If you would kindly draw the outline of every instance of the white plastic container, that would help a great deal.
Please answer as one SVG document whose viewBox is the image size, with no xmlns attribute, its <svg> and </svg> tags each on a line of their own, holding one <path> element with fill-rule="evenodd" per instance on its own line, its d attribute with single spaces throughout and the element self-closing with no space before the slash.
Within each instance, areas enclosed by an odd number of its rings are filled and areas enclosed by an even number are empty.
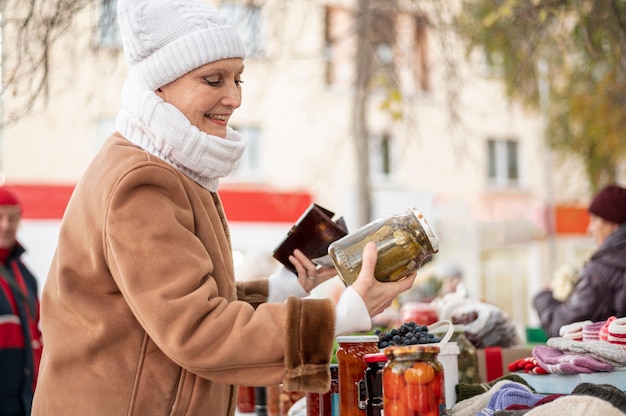
<svg viewBox="0 0 626 416">
<path fill-rule="evenodd" d="M 444 369 L 446 408 L 451 409 L 456 402 L 457 398 L 455 388 L 459 381 L 458 364 L 458 358 L 460 350 L 456 342 L 447 342 L 441 349 L 440 353 L 438 354 L 438 358 Z"/>
</svg>

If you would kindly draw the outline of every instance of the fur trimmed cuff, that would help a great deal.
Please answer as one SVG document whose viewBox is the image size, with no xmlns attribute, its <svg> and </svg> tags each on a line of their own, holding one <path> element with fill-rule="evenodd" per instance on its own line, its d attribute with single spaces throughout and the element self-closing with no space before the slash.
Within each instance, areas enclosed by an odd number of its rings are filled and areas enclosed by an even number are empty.
<svg viewBox="0 0 626 416">
<path fill-rule="evenodd" d="M 331 299 L 302 299 L 295 297 L 289 297 L 286 302 L 285 335 L 285 372 L 283 380 L 283 386 L 286 391 L 298 391 L 316 393 L 326 393 L 330 388 L 330 361 L 334 344 L 335 304 Z"/>
<path fill-rule="evenodd" d="M 237 291 L 237 299 L 243 301 L 250 303 L 255 309 L 261 304 L 267 302 L 269 289 L 268 279 L 256 279 L 258 280 L 244 281 L 239 281 L 236 283 Z"/>
</svg>

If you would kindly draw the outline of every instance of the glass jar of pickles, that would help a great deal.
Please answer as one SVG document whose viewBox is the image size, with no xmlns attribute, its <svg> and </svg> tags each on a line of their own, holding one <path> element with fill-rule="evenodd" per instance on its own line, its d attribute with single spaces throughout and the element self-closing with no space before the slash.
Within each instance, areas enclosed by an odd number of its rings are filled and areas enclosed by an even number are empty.
<svg viewBox="0 0 626 416">
<path fill-rule="evenodd" d="M 385 282 L 398 280 L 418 269 L 425 259 L 438 252 L 438 241 L 424 217 L 417 209 L 413 208 L 400 215 L 391 215 L 375 220 L 342 238 L 332 243 L 329 247 L 329 255 L 341 278 L 346 285 L 352 284 L 356 279 L 361 268 L 363 247 L 370 241 L 376 242 L 378 253 L 378 258 L 374 273 L 377 280 Z"/>
<path fill-rule="evenodd" d="M 383 404 L 385 416 L 441 416 L 446 415 L 445 387 L 443 366 L 437 358 L 440 350 L 437 345 L 412 345 L 410 346 L 401 346 L 389 347 L 384 350 L 388 360 L 383 371 Z"/>
<path fill-rule="evenodd" d="M 361 335 L 356 336 L 340 336 L 336 339 L 338 346 L 336 354 L 339 373 L 339 412 L 341 416 L 365 416 L 366 393 L 364 376 L 367 365 L 363 359 L 364 355 L 379 352 L 378 343 L 379 339 L 377 335 Z"/>
</svg>

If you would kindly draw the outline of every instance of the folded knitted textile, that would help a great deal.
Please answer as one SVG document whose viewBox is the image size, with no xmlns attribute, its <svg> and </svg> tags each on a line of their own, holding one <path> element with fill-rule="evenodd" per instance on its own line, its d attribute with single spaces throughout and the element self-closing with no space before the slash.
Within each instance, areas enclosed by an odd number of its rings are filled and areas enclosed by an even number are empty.
<svg viewBox="0 0 626 416">
<path fill-rule="evenodd" d="M 599 339 L 603 341 L 608 341 L 609 331 L 609 326 L 613 321 L 617 319 L 615 316 L 612 316 L 607 319 L 605 323 L 602 327 L 599 332 Z"/>
<path fill-rule="evenodd" d="M 542 345 L 538 345 L 532 348 L 533 357 L 535 357 L 540 367 L 552 374 L 575 374 L 597 372 L 608 372 L 613 371 L 614 367 L 610 364 L 601 361 L 589 356 L 570 353 L 566 353 L 556 348 Z"/>
<path fill-rule="evenodd" d="M 570 339 L 581 340 L 583 339 L 583 328 L 585 325 L 592 324 L 592 320 L 586 320 L 584 321 L 580 321 L 565 325 L 561 326 L 559 330 L 559 336 Z"/>
<path fill-rule="evenodd" d="M 626 352 L 622 350 L 616 345 L 603 341 L 577 341 L 560 337 L 554 337 L 547 340 L 546 344 L 565 352 L 572 352 L 587 355 L 614 366 L 618 367 L 626 365 Z"/>
<path fill-rule="evenodd" d="M 497 410 L 503 410 L 513 405 L 525 405 L 530 407 L 534 406 L 537 402 L 545 397 L 545 395 L 537 394 L 531 392 L 522 385 L 515 383 L 509 383 L 504 385 L 492 395 L 485 408 L 476 414 L 476 416 L 493 416 Z"/>
<path fill-rule="evenodd" d="M 610 321 L 607 328 L 608 334 L 607 341 L 612 344 L 616 345 L 625 352 L 626 350 L 626 318 L 617 318 Z"/>
<path fill-rule="evenodd" d="M 518 375 L 514 374 L 508 374 L 486 383 L 459 383 L 455 386 L 455 390 L 457 398 L 457 402 L 459 402 L 484 393 L 488 391 L 496 384 L 501 381 L 510 381 L 519 383 L 524 385 L 531 391 L 536 392 L 528 383 L 525 379 Z"/>
<path fill-rule="evenodd" d="M 530 393 L 534 393 L 530 388 L 523 384 L 505 380 L 501 380 L 496 383 L 487 391 L 483 393 L 461 401 L 458 401 L 452 408 L 448 410 L 448 416 L 474 416 L 479 412 L 486 408 L 492 396 L 503 387 L 511 384 L 515 384 L 528 391 Z"/>
<path fill-rule="evenodd" d="M 571 393 L 573 395 L 582 395 L 593 396 L 606 401 L 621 411 L 626 413 L 626 394 L 618 388 L 612 385 L 606 384 L 595 384 L 586 382 L 578 384 Z"/>
<path fill-rule="evenodd" d="M 602 327 L 605 325 L 606 321 L 593 322 L 595 323 L 588 324 L 583 327 L 583 341 L 590 341 L 599 340 L 599 333 Z"/>
<path fill-rule="evenodd" d="M 494 413 L 494 416 L 517 416 L 524 415 L 532 409 L 542 405 L 553 401 L 559 398 L 565 396 L 562 394 L 552 394 L 544 397 L 538 401 L 532 406 L 521 404 L 515 404 L 510 406 L 503 410 L 499 410 Z"/>
<path fill-rule="evenodd" d="M 502 309 L 494 305 L 481 302 L 463 305 L 456 308 L 452 314 L 451 319 L 452 323 L 463 323 L 465 326 L 465 335 L 472 344 L 477 348 L 485 348 L 491 346 L 509 347 L 519 343 L 516 326 Z"/>
<path fill-rule="evenodd" d="M 567 395 L 545 404 L 534 408 L 524 415 L 529 416 L 605 416 L 624 416 L 625 414 L 604 400 L 592 396 L 572 395 Z"/>
</svg>

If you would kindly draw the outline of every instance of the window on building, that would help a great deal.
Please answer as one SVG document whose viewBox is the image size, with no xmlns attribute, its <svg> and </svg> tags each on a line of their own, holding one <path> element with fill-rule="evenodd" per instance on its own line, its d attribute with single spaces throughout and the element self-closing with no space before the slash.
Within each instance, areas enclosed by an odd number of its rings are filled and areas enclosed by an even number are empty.
<svg viewBox="0 0 626 416">
<path fill-rule="evenodd" d="M 510 139 L 504 140 L 497 140 L 491 139 L 487 142 L 488 150 L 488 181 L 491 186 L 500 187 L 511 187 L 518 186 L 520 181 L 519 168 L 519 159 L 518 142 Z"/>
<path fill-rule="evenodd" d="M 98 23 L 96 30 L 96 45 L 101 48 L 120 49 L 122 48 L 122 43 L 117 20 L 116 6 L 117 0 L 100 0 L 100 7 L 96 9 L 99 10 Z"/>
<path fill-rule="evenodd" d="M 369 164 L 370 172 L 370 177 L 373 179 L 389 179 L 393 173 L 393 164 L 394 160 L 393 149 L 393 142 L 391 136 L 386 133 L 381 135 L 375 135 L 370 138 Z"/>
<path fill-rule="evenodd" d="M 223 3 L 220 7 L 220 11 L 224 14 L 231 24 L 236 27 L 243 40 L 246 47 L 247 56 L 252 57 L 263 56 L 263 28 L 261 16 L 261 8 L 249 4 Z"/>
<path fill-rule="evenodd" d="M 247 147 L 232 175 L 233 177 L 244 178 L 248 179 L 257 176 L 261 173 L 261 130 L 255 127 L 249 127 L 233 126 L 233 128 L 243 135 L 247 139 L 248 143 Z"/>
<path fill-rule="evenodd" d="M 422 14 L 415 14 L 390 10 L 384 1 L 374 6 L 372 23 L 369 32 L 371 75 L 373 86 L 396 86 L 409 93 L 430 91 L 430 69 L 428 39 L 430 25 L 428 19 Z M 351 86 L 354 82 L 357 41 L 355 34 L 356 18 L 353 10 L 334 6 L 327 6 L 325 10 L 325 37 L 326 81 L 328 85 L 339 86 Z"/>
</svg>

